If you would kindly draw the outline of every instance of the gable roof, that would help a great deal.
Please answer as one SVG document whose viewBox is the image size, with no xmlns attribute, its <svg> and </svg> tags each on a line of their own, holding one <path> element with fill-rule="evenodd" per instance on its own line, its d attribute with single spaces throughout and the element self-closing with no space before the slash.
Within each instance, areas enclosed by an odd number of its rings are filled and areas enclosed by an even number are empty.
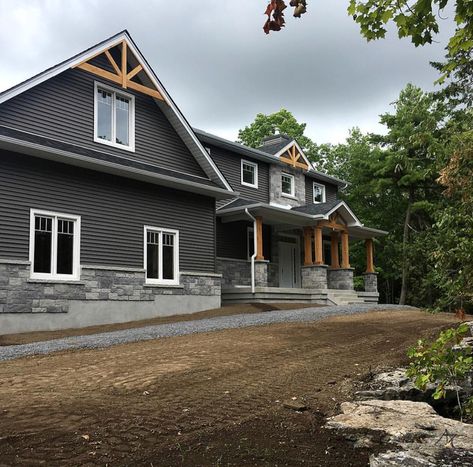
<svg viewBox="0 0 473 467">
<path fill-rule="evenodd" d="M 217 185 L 229 191 L 233 191 L 228 183 L 195 134 L 191 127 L 137 47 L 128 32 L 125 30 L 58 64 L 8 89 L 0 94 L 0 104 L 69 69 L 78 66 L 112 47 L 124 42 L 139 64 L 149 80 L 150 84 L 156 89 L 157 93 L 153 99 L 169 121 L 207 176 Z"/>
</svg>

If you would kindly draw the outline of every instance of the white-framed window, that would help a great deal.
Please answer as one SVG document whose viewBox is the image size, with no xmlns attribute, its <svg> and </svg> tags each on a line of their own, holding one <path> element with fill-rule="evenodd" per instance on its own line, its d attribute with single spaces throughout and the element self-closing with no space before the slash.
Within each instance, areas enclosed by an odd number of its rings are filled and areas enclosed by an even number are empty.
<svg viewBox="0 0 473 467">
<path fill-rule="evenodd" d="M 290 174 L 285 173 L 281 173 L 281 187 L 282 195 L 293 197 L 295 196 L 295 189 L 294 176 Z"/>
<path fill-rule="evenodd" d="M 259 164 L 242 159 L 241 162 L 241 184 L 245 186 L 253 187 L 254 188 L 258 188 L 258 165 Z"/>
<path fill-rule="evenodd" d="M 146 282 L 150 284 L 156 284 L 179 285 L 179 232 L 175 230 L 166 229 L 148 226 L 144 226 L 144 267 L 146 271 Z"/>
<path fill-rule="evenodd" d="M 94 141 L 134 152 L 135 138 L 135 100 L 133 95 L 118 90 L 112 87 L 95 82 L 94 91 Z"/>
<path fill-rule="evenodd" d="M 313 182 L 313 202 L 314 204 L 321 203 L 325 203 L 326 201 L 326 192 L 325 185 L 320 184 L 315 182 Z"/>
<path fill-rule="evenodd" d="M 30 235 L 29 256 L 31 264 L 31 278 L 61 280 L 80 280 L 80 216 L 59 213 L 40 210 L 30 209 Z"/>
</svg>

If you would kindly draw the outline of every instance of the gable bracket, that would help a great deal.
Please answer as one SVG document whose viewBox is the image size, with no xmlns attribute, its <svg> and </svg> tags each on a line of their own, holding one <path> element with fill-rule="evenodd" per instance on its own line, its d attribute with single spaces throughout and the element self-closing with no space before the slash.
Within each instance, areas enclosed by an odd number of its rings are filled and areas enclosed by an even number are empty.
<svg viewBox="0 0 473 467">
<path fill-rule="evenodd" d="M 121 43 L 121 67 L 118 66 L 110 52 L 111 48 L 115 47 L 116 44 L 102 51 L 82 62 L 74 66 L 74 68 L 78 68 L 100 77 L 111 81 L 119 85 L 125 89 L 129 88 L 163 101 L 165 100 L 159 91 L 150 87 L 138 83 L 132 80 L 132 78 L 142 71 L 144 71 L 142 64 L 137 65 L 134 69 L 127 73 L 127 66 L 128 50 L 127 43 L 124 39 Z M 113 73 L 97 66 L 91 64 L 90 60 L 104 53 L 116 73 Z"/>
<path fill-rule="evenodd" d="M 288 149 L 284 154 L 280 156 L 280 160 L 294 167 L 294 168 L 298 167 L 303 169 L 308 170 L 308 165 L 304 162 L 306 161 L 300 162 L 301 156 L 300 152 L 297 150 L 295 145 L 294 145 Z"/>
</svg>

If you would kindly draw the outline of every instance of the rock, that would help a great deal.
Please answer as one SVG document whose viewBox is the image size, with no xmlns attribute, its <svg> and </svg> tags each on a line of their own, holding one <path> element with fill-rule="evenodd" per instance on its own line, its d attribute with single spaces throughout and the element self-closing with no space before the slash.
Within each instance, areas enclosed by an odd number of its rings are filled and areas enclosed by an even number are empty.
<svg viewBox="0 0 473 467">
<path fill-rule="evenodd" d="M 380 373 L 374 376 L 373 380 L 377 383 L 381 384 L 385 387 L 401 387 L 408 383 L 409 383 L 410 379 L 406 375 L 406 370 L 402 368 L 399 368 L 392 371 Z"/>
<path fill-rule="evenodd" d="M 301 400 L 295 399 L 291 399 L 283 402 L 283 406 L 289 409 L 296 411 L 304 411 L 308 409 L 307 405 Z"/>
<path fill-rule="evenodd" d="M 327 423 L 327 428 L 347 430 L 362 430 L 365 437 L 367 429 L 395 444 L 421 442 L 425 445 L 440 446 L 445 446 L 452 437 L 454 447 L 473 451 L 473 425 L 466 424 L 455 420 L 442 417 L 436 413 L 431 406 L 423 402 L 371 400 L 372 401 L 346 402 L 341 404 L 342 414 L 332 417 Z M 448 433 L 448 439 L 444 436 Z"/>
</svg>

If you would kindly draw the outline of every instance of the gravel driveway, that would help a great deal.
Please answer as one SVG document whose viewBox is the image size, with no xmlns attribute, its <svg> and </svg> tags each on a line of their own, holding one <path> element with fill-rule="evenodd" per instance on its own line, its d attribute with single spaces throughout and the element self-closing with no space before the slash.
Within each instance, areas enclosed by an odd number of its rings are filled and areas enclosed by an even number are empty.
<svg viewBox="0 0 473 467">
<path fill-rule="evenodd" d="M 32 355 L 45 354 L 64 350 L 79 349 L 103 348 L 115 345 L 140 341 L 214 331 L 252 326 L 258 326 L 276 323 L 317 321 L 331 316 L 346 315 L 371 311 L 410 309 L 416 309 L 409 306 L 389 305 L 354 304 L 352 305 L 317 307 L 292 310 L 286 310 L 225 316 L 208 319 L 171 323 L 82 336 L 75 336 L 52 340 L 27 344 L 0 347 L 0 361 L 9 360 Z"/>
</svg>

